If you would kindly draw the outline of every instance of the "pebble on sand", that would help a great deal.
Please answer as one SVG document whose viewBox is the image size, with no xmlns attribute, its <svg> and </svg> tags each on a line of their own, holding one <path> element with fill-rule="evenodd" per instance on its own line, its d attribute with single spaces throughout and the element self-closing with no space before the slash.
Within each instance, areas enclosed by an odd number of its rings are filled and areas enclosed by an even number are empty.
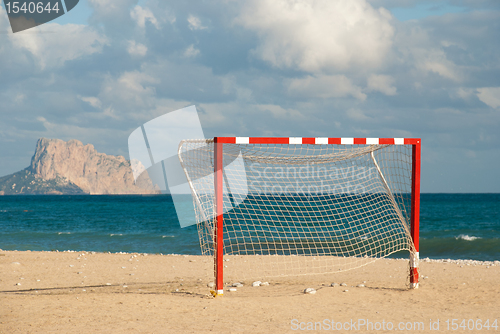
<svg viewBox="0 0 500 334">
<path fill-rule="evenodd" d="M 260 286 L 262 282 L 260 281 L 256 281 L 252 283 L 252 286 L 255 287 Z"/>
<path fill-rule="evenodd" d="M 339 285 L 344 287 L 348 285 L 345 283 L 342 283 Z"/>
<path fill-rule="evenodd" d="M 315 294 L 316 292 L 317 291 L 313 288 L 307 288 L 304 290 L 304 294 Z"/>
<path fill-rule="evenodd" d="M 330 287 L 331 286 L 332 287 L 336 287 L 340 285 L 337 283 L 331 283 Z"/>
<path fill-rule="evenodd" d="M 237 290 L 237 289 L 233 287 L 234 288 L 229 288 L 229 291 L 232 292 L 236 292 Z"/>
</svg>

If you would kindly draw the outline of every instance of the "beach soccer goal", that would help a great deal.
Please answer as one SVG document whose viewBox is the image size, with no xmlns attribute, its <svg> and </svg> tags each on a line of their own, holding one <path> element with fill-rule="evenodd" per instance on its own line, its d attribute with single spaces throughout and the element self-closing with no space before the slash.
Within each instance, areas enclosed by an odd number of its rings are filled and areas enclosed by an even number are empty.
<svg viewBox="0 0 500 334">
<path fill-rule="evenodd" d="M 224 276 L 228 271 L 240 271 L 256 277 L 274 277 L 331 273 L 358 268 L 381 258 L 404 251 L 409 252 L 409 283 L 411 288 L 418 288 L 420 173 L 420 139 L 397 138 L 309 138 L 296 137 L 276 138 L 249 137 L 217 137 L 207 140 L 185 140 L 180 143 L 178 155 L 190 187 L 193 199 L 202 254 L 214 257 L 215 296 L 223 294 Z M 230 258 L 240 261 L 224 262 Z"/>
</svg>

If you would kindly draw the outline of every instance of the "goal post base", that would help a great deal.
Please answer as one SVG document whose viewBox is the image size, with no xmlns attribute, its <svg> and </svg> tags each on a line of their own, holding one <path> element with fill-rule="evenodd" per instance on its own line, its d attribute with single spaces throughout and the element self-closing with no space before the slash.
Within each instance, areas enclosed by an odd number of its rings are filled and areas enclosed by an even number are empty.
<svg viewBox="0 0 500 334">
<path fill-rule="evenodd" d="M 210 290 L 210 294 L 211 293 L 213 297 L 222 297 L 223 295 L 223 290 Z"/>
<path fill-rule="evenodd" d="M 413 289 L 417 289 L 419 284 L 419 252 L 415 252 L 411 254 L 410 255 L 410 287 Z"/>
<path fill-rule="evenodd" d="M 417 289 L 419 285 L 419 275 L 418 268 L 416 267 L 411 267 L 410 270 L 410 288 L 413 289 Z"/>
</svg>

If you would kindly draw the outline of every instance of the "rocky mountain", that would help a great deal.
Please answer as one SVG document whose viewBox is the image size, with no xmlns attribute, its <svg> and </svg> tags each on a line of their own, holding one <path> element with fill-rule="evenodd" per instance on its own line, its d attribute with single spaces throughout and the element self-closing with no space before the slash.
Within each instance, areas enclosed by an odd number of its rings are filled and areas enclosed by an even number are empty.
<svg viewBox="0 0 500 334">
<path fill-rule="evenodd" d="M 130 163 L 122 156 L 113 156 L 97 152 L 91 144 L 83 145 L 79 140 L 71 140 L 67 142 L 57 139 L 40 138 L 37 143 L 35 153 L 31 160 L 31 165 L 24 170 L 0 178 L 0 195 L 21 194 L 155 194 L 160 192 L 155 188 L 146 172 L 142 173 L 135 184 Z"/>
</svg>

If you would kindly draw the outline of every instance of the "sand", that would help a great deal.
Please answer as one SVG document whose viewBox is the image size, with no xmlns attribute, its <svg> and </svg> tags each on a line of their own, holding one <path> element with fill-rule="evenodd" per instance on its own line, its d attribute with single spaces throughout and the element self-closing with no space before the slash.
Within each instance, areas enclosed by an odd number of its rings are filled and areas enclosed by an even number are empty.
<svg viewBox="0 0 500 334">
<path fill-rule="evenodd" d="M 428 333 L 437 330 L 456 333 L 477 331 L 479 324 L 500 322 L 500 263 L 422 261 L 420 289 L 408 290 L 405 286 L 407 261 L 383 259 L 359 269 L 335 274 L 265 279 L 270 285 L 252 287 L 253 279 L 235 279 L 226 283 L 242 282 L 243 286 L 230 293 L 228 286 L 223 297 L 211 298 L 207 284 L 212 281 L 212 259 L 200 256 L 90 253 L 86 252 L 38 252 L 0 251 L 0 333 L 233 333 L 282 333 L 313 329 L 331 331 L 332 327 L 354 332 L 379 333 L 398 331 Z M 316 294 L 303 294 L 305 288 L 315 288 Z M 488 330 L 484 326 L 480 332 L 500 332 L 492 327 Z M 332 282 L 348 284 L 344 286 L 330 287 Z"/>
</svg>

